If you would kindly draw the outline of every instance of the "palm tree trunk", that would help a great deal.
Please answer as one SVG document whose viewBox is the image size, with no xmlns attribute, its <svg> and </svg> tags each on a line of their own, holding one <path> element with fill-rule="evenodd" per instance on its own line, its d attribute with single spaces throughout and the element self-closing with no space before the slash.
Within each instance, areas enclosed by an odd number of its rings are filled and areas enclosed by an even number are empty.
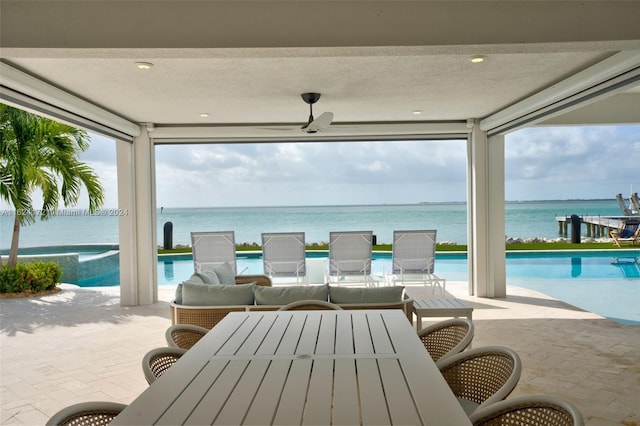
<svg viewBox="0 0 640 426">
<path fill-rule="evenodd" d="M 9 255 L 8 264 L 7 264 L 9 268 L 15 268 L 17 264 L 18 252 L 19 241 L 20 227 L 20 217 L 17 211 L 16 211 L 13 230 L 12 238 Z"/>
</svg>

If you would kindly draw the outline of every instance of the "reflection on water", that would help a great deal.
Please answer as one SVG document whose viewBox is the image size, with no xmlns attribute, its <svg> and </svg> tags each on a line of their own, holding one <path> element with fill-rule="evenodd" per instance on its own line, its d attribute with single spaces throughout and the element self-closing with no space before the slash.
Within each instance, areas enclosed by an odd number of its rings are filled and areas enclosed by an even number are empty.
<svg viewBox="0 0 640 426">
<path fill-rule="evenodd" d="M 640 278 L 640 257 L 630 258 L 621 258 L 615 257 L 611 263 L 613 265 L 619 268 L 621 273 L 624 278 Z"/>
<path fill-rule="evenodd" d="M 164 264 L 164 275 L 165 279 L 170 280 L 174 279 L 174 262 L 172 261 L 165 261 Z"/>
<path fill-rule="evenodd" d="M 582 258 L 580 257 L 572 257 L 571 260 L 571 276 L 574 278 L 579 277 L 582 273 Z"/>
</svg>

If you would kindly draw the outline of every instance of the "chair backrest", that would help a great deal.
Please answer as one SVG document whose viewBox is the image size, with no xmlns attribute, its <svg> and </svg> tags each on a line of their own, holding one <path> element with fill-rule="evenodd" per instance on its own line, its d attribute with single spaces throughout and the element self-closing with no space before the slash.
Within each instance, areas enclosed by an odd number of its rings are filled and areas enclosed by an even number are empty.
<svg viewBox="0 0 640 426">
<path fill-rule="evenodd" d="M 306 276 L 306 259 L 305 232 L 283 232 L 281 233 L 262 233 L 262 250 L 264 273 L 272 277 L 296 277 L 298 278 Z"/>
<path fill-rule="evenodd" d="M 167 347 L 163 347 L 150 350 L 143 358 L 142 366 L 145 377 L 148 383 L 152 383 L 178 361 L 182 355 L 188 351 L 186 349 Z"/>
<path fill-rule="evenodd" d="M 124 410 L 127 406 L 123 404 L 112 402 L 93 401 L 75 404 L 64 408 L 53 415 L 46 423 L 47 426 L 97 426 L 108 425 L 120 412 Z"/>
<path fill-rule="evenodd" d="M 300 310 L 343 310 L 339 305 L 334 304 L 327 301 L 319 300 L 302 300 L 290 303 L 278 309 L 279 311 Z"/>
<path fill-rule="evenodd" d="M 372 247 L 373 231 L 346 231 L 344 232 L 330 232 L 329 251 L 329 272 L 331 276 L 342 275 L 371 275 L 371 269 Z"/>
<path fill-rule="evenodd" d="M 460 318 L 456 318 L 438 322 L 422 329 L 418 331 L 418 335 L 432 358 L 437 364 L 446 359 L 450 356 L 464 351 L 471 343 L 474 336 L 474 325 L 471 320 Z"/>
<path fill-rule="evenodd" d="M 175 324 L 166 329 L 165 336 L 166 340 L 169 347 L 175 347 L 185 349 L 189 349 L 203 337 L 209 330 L 205 328 L 188 324 Z"/>
<path fill-rule="evenodd" d="M 578 409 L 571 403 L 561 398 L 548 395 L 530 395 L 505 400 L 477 410 L 470 417 L 471 423 L 475 426 L 506 425 L 539 426 L 584 426 L 584 420 Z"/>
<path fill-rule="evenodd" d="M 631 238 L 635 236 L 640 232 L 640 223 L 625 223 L 624 228 L 620 231 L 619 236 L 621 238 Z"/>
<path fill-rule="evenodd" d="M 231 264 L 234 274 L 237 275 L 236 256 L 236 248 L 234 231 L 221 231 L 219 232 L 191 232 L 192 251 L 195 271 L 199 272 L 213 268 L 226 262 Z"/>
<path fill-rule="evenodd" d="M 451 356 L 443 360 L 438 367 L 453 392 L 457 397 L 478 405 L 478 409 L 506 398 L 513 390 L 520 379 L 522 368 L 520 357 L 511 349 L 500 346 L 488 346 L 473 349 Z"/>
<path fill-rule="evenodd" d="M 436 230 L 411 230 L 407 231 L 394 231 L 392 251 L 392 272 L 395 274 L 430 274 L 434 273 L 435 256 L 436 246 Z"/>
</svg>

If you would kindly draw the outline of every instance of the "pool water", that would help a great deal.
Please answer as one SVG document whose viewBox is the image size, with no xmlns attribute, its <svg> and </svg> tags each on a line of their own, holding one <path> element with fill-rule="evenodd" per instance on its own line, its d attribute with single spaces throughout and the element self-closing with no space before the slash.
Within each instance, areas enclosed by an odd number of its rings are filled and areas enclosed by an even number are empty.
<svg viewBox="0 0 640 426">
<path fill-rule="evenodd" d="M 585 310 L 593 312 L 623 324 L 640 324 L 640 250 L 594 251 L 507 252 L 506 271 L 508 284 L 535 290 Z M 175 285 L 189 278 L 193 272 L 193 262 L 190 254 L 160 258 L 158 262 L 158 285 Z M 436 258 L 436 274 L 450 281 L 468 281 L 468 269 L 466 253 L 439 253 Z M 238 270 L 246 274 L 263 274 L 262 260 L 259 254 L 239 254 L 237 260 Z M 374 253 L 372 260 L 372 274 L 383 274 L 391 270 L 391 253 Z M 78 285 L 85 286 L 112 285 L 120 281 L 115 273 L 96 278 L 93 282 L 85 280 Z M 309 259 L 321 257 L 326 258 L 326 253 L 307 254 Z"/>
<path fill-rule="evenodd" d="M 522 278 L 535 279 L 575 280 L 580 279 L 612 280 L 621 279 L 640 279 L 640 250 L 634 251 L 617 251 L 613 254 L 600 252 L 543 252 L 507 253 L 506 274 L 509 279 L 518 279 Z M 193 264 L 191 256 L 183 256 L 176 258 L 160 258 L 158 264 L 158 279 L 160 285 L 175 285 L 187 279 L 193 272 Z M 463 281 L 468 279 L 468 267 L 466 254 L 438 254 L 435 274 L 452 281 Z M 261 256 L 237 256 L 237 269 L 245 274 L 263 274 L 263 266 Z M 383 274 L 391 271 L 391 255 L 384 253 L 374 253 L 372 260 L 372 274 Z"/>
</svg>

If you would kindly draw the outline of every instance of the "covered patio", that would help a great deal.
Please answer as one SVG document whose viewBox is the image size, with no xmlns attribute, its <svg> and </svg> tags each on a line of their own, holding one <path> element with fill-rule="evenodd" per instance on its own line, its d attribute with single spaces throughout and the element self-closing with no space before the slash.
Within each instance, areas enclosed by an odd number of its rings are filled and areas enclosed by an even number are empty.
<svg viewBox="0 0 640 426">
<path fill-rule="evenodd" d="M 168 302 L 173 298 L 174 286 L 162 286 L 159 292 L 159 302 L 152 305 L 121 307 L 117 288 L 67 288 L 60 294 L 36 299 L 2 300 L 0 344 L 2 359 L 1 371 L 0 422 L 5 425 L 20 424 L 42 424 L 59 409 L 73 403 L 96 400 L 113 401 L 128 404 L 148 387 L 140 362 L 147 351 L 166 345 L 163 332 L 170 324 Z M 640 346 L 637 326 L 624 326 L 530 290 L 509 286 L 507 298 L 491 299 L 467 296 L 467 282 L 450 282 L 446 287 L 451 296 L 465 299 L 474 309 L 473 317 L 476 330 L 472 346 L 502 345 L 514 349 L 522 358 L 523 374 L 511 397 L 542 393 L 556 395 L 571 401 L 580 409 L 587 425 L 636 425 L 640 420 L 640 413 L 637 396 L 640 392 L 638 361 Z M 431 297 L 431 290 L 411 286 L 408 293 L 414 297 Z"/>
<path fill-rule="evenodd" d="M 130 306 L 157 303 L 154 147 L 159 144 L 313 141 L 467 139 L 469 294 L 484 297 L 506 296 L 504 249 L 504 134 L 528 126 L 640 123 L 640 3 L 624 1 L 562 2 L 531 1 L 411 2 L 389 1 L 319 2 L 143 1 L 2 1 L 0 100 L 117 140 L 119 207 L 130 213 L 120 218 L 121 305 Z M 299 94 L 307 92 L 322 93 L 316 112 L 332 111 L 335 119 L 327 129 L 311 135 L 300 130 L 309 113 Z"/>
</svg>

